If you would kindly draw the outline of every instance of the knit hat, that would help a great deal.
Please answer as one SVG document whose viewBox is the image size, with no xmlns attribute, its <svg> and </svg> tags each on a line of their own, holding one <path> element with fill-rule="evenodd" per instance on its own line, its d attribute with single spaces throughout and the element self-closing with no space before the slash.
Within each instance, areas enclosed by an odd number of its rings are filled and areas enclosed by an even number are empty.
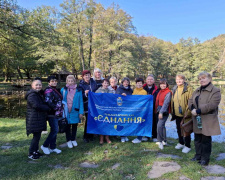
<svg viewBox="0 0 225 180">
<path fill-rule="evenodd" d="M 91 72 L 88 70 L 83 70 L 82 75 L 83 76 L 86 74 L 90 74 L 91 76 Z"/>
<path fill-rule="evenodd" d="M 54 79 L 55 80 L 57 80 L 57 78 L 53 75 L 49 76 L 48 75 L 47 82 L 49 82 Z"/>
</svg>

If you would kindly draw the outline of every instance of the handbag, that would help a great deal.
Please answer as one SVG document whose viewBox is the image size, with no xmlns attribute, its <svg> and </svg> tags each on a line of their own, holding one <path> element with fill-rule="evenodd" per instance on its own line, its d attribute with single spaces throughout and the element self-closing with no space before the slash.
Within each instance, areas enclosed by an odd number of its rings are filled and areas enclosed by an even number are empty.
<svg viewBox="0 0 225 180">
<path fill-rule="evenodd" d="M 67 128 L 68 122 L 66 117 L 59 119 L 58 122 L 59 129 L 58 133 L 65 133 Z"/>
<path fill-rule="evenodd" d="M 184 122 L 185 119 L 190 117 L 187 117 L 187 110 L 185 114 L 185 115 L 182 120 L 180 124 L 181 129 L 181 133 L 183 137 L 190 136 L 190 135 L 193 131 L 193 120 L 192 119 L 189 121 L 185 123 Z"/>
</svg>

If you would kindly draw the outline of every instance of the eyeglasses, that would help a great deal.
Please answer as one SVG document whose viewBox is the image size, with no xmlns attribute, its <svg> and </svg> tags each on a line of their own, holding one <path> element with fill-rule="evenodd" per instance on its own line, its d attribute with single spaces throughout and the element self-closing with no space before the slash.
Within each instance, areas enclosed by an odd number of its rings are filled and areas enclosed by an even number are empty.
<svg viewBox="0 0 225 180">
<path fill-rule="evenodd" d="M 56 80 L 50 80 L 50 82 L 59 82 Z"/>
</svg>

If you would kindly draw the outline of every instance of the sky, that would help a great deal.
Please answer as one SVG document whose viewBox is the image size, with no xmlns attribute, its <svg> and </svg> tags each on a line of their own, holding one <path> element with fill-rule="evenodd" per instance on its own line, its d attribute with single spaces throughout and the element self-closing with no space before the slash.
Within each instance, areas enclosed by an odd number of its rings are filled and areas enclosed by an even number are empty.
<svg viewBox="0 0 225 180">
<path fill-rule="evenodd" d="M 188 37 L 197 38 L 202 42 L 203 42 L 219 35 L 225 33 L 225 0 L 96 0 L 97 2 L 102 4 L 106 8 L 110 6 L 113 2 L 117 4 L 133 18 L 133 24 L 136 28 L 139 35 L 154 36 L 158 38 L 166 41 L 170 41 L 176 44 L 182 38 L 187 39 Z M 24 8 L 33 9 L 39 6 L 44 5 L 55 6 L 57 9 L 64 0 L 17 0 L 17 3 Z"/>
</svg>

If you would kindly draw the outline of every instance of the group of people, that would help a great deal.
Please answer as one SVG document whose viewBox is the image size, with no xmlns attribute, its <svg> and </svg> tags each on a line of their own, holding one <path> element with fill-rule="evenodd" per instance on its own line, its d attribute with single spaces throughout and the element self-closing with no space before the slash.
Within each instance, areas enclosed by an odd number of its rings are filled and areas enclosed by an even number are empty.
<svg viewBox="0 0 225 180">
<path fill-rule="evenodd" d="M 220 90 L 213 85 L 211 76 L 208 72 L 203 72 L 198 75 L 200 86 L 194 92 L 185 80 L 185 76 L 181 74 L 176 76 L 176 84 L 170 91 L 168 81 L 164 78 L 159 81 L 158 88 L 155 83 L 155 79 L 153 75 L 147 75 L 146 82 L 141 78 L 136 78 L 136 87 L 132 90 L 130 83 L 130 79 L 126 77 L 122 79 L 121 84 L 117 85 L 118 81 L 114 76 L 109 79 L 103 78 L 101 70 L 97 68 L 94 69 L 93 78 L 91 78 L 91 72 L 87 70 L 82 71 L 82 79 L 77 86 L 75 77 L 69 74 L 66 79 L 66 86 L 59 90 L 57 88 L 57 80 L 55 76 L 48 76 L 48 86 L 43 92 L 42 87 L 42 83 L 40 78 L 35 78 L 31 85 L 31 90 L 27 92 L 26 96 L 27 102 L 27 106 L 26 125 L 27 135 L 33 134 L 33 138 L 30 145 L 28 157 L 33 160 L 38 159 L 42 155 L 39 151 L 39 141 L 41 136 L 41 132 L 46 130 L 46 120 L 49 122 L 50 132 L 47 138 L 41 147 L 44 154 L 56 153 L 58 154 L 62 152 L 56 146 L 56 142 L 58 130 L 58 120 L 63 117 L 67 117 L 66 139 L 68 148 L 72 148 L 78 145 L 76 140 L 77 126 L 84 114 L 86 120 L 84 128 L 83 140 L 87 143 L 94 140 L 94 135 L 87 133 L 88 109 L 88 92 L 103 93 L 108 93 L 119 94 L 124 96 L 131 95 L 153 95 L 153 117 L 152 132 L 152 141 L 157 143 L 159 148 L 162 149 L 167 145 L 166 129 L 165 124 L 170 113 L 172 116 L 172 120 L 176 121 L 177 132 L 178 136 L 178 143 L 174 149 L 180 149 L 184 153 L 190 152 L 191 148 L 191 136 L 184 136 L 181 129 L 181 122 L 187 122 L 193 119 L 193 124 L 195 151 L 195 156 L 190 160 L 196 161 L 202 165 L 208 165 L 210 158 L 212 143 L 211 136 L 221 134 L 218 118 L 218 108 L 221 98 Z M 148 137 L 137 136 L 131 143 L 140 143 L 143 141 L 149 141 Z M 101 135 L 99 144 L 103 144 L 105 139 L 107 143 L 111 143 L 110 137 Z M 120 137 L 122 143 L 129 141 L 128 137 Z"/>
</svg>

